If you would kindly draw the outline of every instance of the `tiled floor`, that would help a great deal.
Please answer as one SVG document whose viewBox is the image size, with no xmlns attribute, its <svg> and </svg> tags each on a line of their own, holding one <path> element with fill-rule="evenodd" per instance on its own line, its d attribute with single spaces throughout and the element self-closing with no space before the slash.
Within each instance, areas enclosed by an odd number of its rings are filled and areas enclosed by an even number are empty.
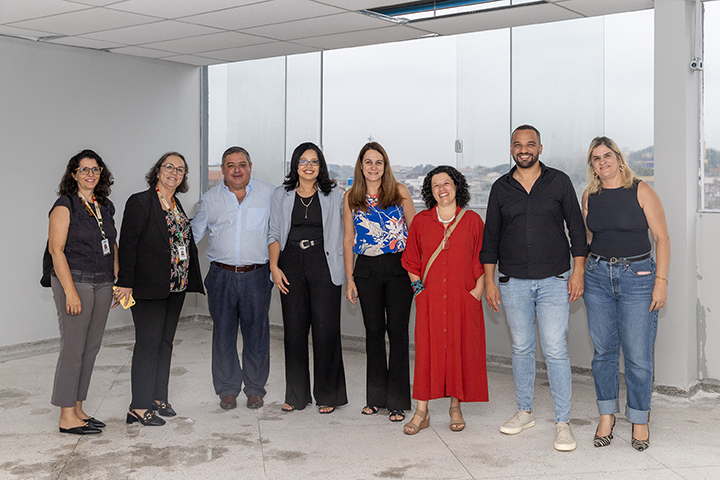
<svg viewBox="0 0 720 480">
<path fill-rule="evenodd" d="M 271 372 L 264 407 L 256 411 L 245 408 L 242 394 L 237 410 L 221 410 L 210 379 L 210 324 L 184 322 L 177 333 L 170 387 L 172 405 L 180 413 L 162 428 L 125 424 L 125 413 L 130 400 L 131 331 L 111 336 L 98 355 L 86 411 L 109 424 L 101 435 L 81 437 L 57 433 L 58 410 L 49 401 L 57 353 L 50 353 L 0 362 L 0 479 L 207 479 L 493 479 L 497 478 L 584 479 L 720 479 L 720 397 L 701 393 L 689 400 L 662 396 L 654 396 L 651 429 L 651 448 L 641 454 L 630 447 L 630 424 L 619 417 L 612 446 L 600 449 L 591 446 L 597 418 L 591 377 L 574 377 L 571 423 L 578 443 L 577 451 L 562 454 L 553 449 L 554 423 L 548 380 L 537 378 L 535 408 L 537 426 L 513 437 L 501 434 L 497 428 L 516 410 L 511 371 L 506 367 L 494 366 L 489 373 L 490 403 L 463 404 L 467 428 L 459 433 L 449 431 L 448 399 L 430 402 L 431 426 L 414 437 L 403 435 L 402 424 L 388 422 L 386 412 L 370 417 L 359 414 L 364 402 L 364 353 L 347 348 L 344 355 L 350 403 L 330 415 L 318 415 L 316 407 L 290 413 L 281 412 L 284 390 L 282 339 L 273 337 L 271 348 Z"/>
</svg>

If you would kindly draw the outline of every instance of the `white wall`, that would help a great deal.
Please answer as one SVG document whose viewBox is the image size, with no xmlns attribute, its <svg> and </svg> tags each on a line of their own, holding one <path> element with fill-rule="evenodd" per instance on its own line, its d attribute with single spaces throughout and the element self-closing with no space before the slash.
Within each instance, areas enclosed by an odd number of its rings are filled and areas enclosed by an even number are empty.
<svg viewBox="0 0 720 480">
<path fill-rule="evenodd" d="M 697 214 L 696 246 L 698 255 L 697 264 L 697 281 L 698 287 L 697 312 L 697 343 L 699 379 L 720 385 L 720 294 L 720 248 L 718 248 L 718 239 L 720 239 L 720 214 L 714 213 Z"/>
<path fill-rule="evenodd" d="M 51 291 L 39 285 L 42 255 L 47 237 L 48 212 L 56 197 L 55 193 L 68 159 L 82 149 L 91 148 L 101 155 L 116 178 L 111 197 L 118 210 L 115 220 L 119 229 L 125 201 L 130 194 L 145 189 L 144 176 L 154 162 L 167 150 L 177 150 L 187 157 L 190 171 L 190 192 L 180 197 L 185 204 L 192 206 L 199 197 L 200 114 L 200 72 L 199 68 L 106 53 L 0 37 L 0 151 L 3 173 L 0 177 L 0 191 L 5 205 L 0 211 L 0 222 L 5 230 L 0 240 L 2 274 L 0 278 L 0 346 L 58 337 L 57 317 Z M 111 313 L 108 327 L 132 323 L 129 312 L 116 310 Z"/>
</svg>

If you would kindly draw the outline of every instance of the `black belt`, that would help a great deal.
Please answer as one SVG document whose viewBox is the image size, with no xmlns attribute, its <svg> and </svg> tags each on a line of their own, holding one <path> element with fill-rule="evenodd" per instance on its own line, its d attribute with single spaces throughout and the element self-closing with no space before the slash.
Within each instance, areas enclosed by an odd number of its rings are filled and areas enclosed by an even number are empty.
<svg viewBox="0 0 720 480">
<path fill-rule="evenodd" d="M 651 252 L 640 255 L 628 257 L 606 257 L 602 256 L 592 253 L 589 254 L 590 257 L 601 261 L 608 262 L 612 264 L 628 264 L 636 262 L 645 260 L 651 257 Z"/>
<path fill-rule="evenodd" d="M 289 240 L 289 245 L 299 247 L 302 249 L 307 249 L 314 246 L 319 246 L 323 245 L 323 239 L 317 239 L 313 240 L 290 241 Z"/>
<path fill-rule="evenodd" d="M 228 265 L 215 261 L 211 261 L 212 264 L 226 270 L 233 271 L 236 273 L 243 273 L 255 270 L 261 268 L 267 264 L 257 264 L 242 266 L 238 266 Z"/>
</svg>

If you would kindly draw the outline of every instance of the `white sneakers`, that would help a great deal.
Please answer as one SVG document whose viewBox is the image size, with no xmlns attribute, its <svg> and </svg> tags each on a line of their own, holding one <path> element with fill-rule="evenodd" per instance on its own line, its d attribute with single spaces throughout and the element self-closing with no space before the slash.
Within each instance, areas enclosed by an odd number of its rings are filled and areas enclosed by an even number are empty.
<svg viewBox="0 0 720 480">
<path fill-rule="evenodd" d="M 534 416 L 532 412 L 527 412 L 522 410 L 518 410 L 511 419 L 506 422 L 500 427 L 500 431 L 505 434 L 511 435 L 518 434 L 523 430 L 535 426 Z"/>
<path fill-rule="evenodd" d="M 512 435 L 519 434 L 525 429 L 535 426 L 534 416 L 532 412 L 527 412 L 522 410 L 518 410 L 511 419 L 506 422 L 500 427 L 500 431 L 505 434 Z M 556 423 L 556 431 L 554 443 L 554 448 L 559 451 L 572 451 L 576 449 L 576 442 L 570 427 L 569 423 Z"/>
<path fill-rule="evenodd" d="M 576 449 L 576 442 L 570 427 L 569 423 L 556 423 L 556 432 L 554 444 L 554 448 L 559 451 L 572 451 Z"/>
</svg>

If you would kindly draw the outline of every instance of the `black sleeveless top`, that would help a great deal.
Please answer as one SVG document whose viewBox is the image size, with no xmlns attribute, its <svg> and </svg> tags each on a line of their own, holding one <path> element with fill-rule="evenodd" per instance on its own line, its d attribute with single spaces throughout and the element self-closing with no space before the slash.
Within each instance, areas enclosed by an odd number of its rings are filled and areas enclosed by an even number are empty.
<svg viewBox="0 0 720 480">
<path fill-rule="evenodd" d="M 607 257 L 629 257 L 644 254 L 652 250 L 648 233 L 648 224 L 643 210 L 639 204 L 637 196 L 639 180 L 636 180 L 631 188 L 602 189 L 597 193 L 588 196 L 587 226 L 593 235 L 590 251 L 595 254 Z"/>
<path fill-rule="evenodd" d="M 291 227 L 288 236 L 288 241 L 316 240 L 323 239 L 322 210 L 320 205 L 319 196 L 319 192 L 316 191 L 311 197 L 303 198 L 296 192 L 291 218 Z"/>
</svg>

